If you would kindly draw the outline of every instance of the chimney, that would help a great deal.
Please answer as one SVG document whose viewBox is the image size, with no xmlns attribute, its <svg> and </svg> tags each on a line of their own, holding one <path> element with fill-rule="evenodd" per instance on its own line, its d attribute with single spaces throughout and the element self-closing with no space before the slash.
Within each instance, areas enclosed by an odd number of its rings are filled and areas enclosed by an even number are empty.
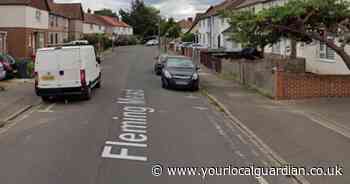
<svg viewBox="0 0 350 184">
<path fill-rule="evenodd" d="M 91 9 L 89 7 L 87 10 L 88 15 L 89 14 L 91 14 Z"/>
<path fill-rule="evenodd" d="M 188 21 L 191 22 L 193 22 L 193 18 L 192 17 L 188 17 Z"/>
</svg>

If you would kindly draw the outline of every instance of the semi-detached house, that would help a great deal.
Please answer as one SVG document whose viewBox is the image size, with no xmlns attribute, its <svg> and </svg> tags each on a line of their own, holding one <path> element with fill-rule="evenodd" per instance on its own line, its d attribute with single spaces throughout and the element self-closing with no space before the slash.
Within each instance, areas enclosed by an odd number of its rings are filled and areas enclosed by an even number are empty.
<svg viewBox="0 0 350 184">
<path fill-rule="evenodd" d="M 37 48 L 40 48 L 45 46 L 47 42 L 47 33 L 49 25 L 49 16 L 50 8 L 48 2 L 45 0 L 0 0 L 0 32 L 2 35 L 6 35 L 5 40 L 6 38 L 7 52 L 9 53 L 17 58 L 28 58 L 32 56 L 35 52 Z"/>
<path fill-rule="evenodd" d="M 283 5 L 289 0 L 225 0 L 225 1 L 217 5 L 211 7 L 204 13 L 196 24 L 198 24 L 199 30 L 197 35 L 201 44 L 212 49 L 222 48 L 226 50 L 233 50 L 240 49 L 240 45 L 229 40 L 228 32 L 230 27 L 226 19 L 220 16 L 219 13 L 222 10 L 242 11 L 247 10 L 256 12 L 275 6 Z M 297 50 L 298 57 L 306 58 L 306 71 L 318 74 L 350 75 L 350 71 L 346 66 L 343 60 L 331 49 L 324 44 L 317 41 L 315 41 L 310 44 L 298 43 Z M 289 56 L 291 47 L 289 39 L 282 39 L 280 42 L 272 46 L 266 48 L 266 52 Z M 350 47 L 346 46 L 346 51 L 350 52 Z"/>
<path fill-rule="evenodd" d="M 120 21 L 119 17 L 118 17 L 100 16 L 101 19 L 108 25 L 106 29 L 106 33 L 110 36 L 115 35 L 113 36 L 127 35 L 133 35 L 133 28 L 121 20 Z"/>
<path fill-rule="evenodd" d="M 68 34 L 69 32 L 68 28 L 69 24 L 69 20 L 67 16 L 65 14 L 65 5 L 59 4 L 54 3 L 53 0 L 49 0 L 50 11 L 49 15 L 49 19 L 48 40 L 48 45 L 54 45 L 61 44 L 64 42 L 68 41 Z"/>
<path fill-rule="evenodd" d="M 200 26 L 198 26 L 198 33 L 197 35 L 199 39 L 199 43 L 209 48 L 217 49 L 219 48 L 223 48 L 227 50 L 233 50 L 237 47 L 224 35 L 224 31 L 229 28 L 228 19 L 221 16 L 220 12 L 224 10 L 233 8 L 242 2 L 244 0 L 226 0 L 219 4 L 209 7 L 205 13 L 201 15 L 200 20 L 196 23 Z"/>
<path fill-rule="evenodd" d="M 100 16 L 93 14 L 92 13 L 90 9 L 88 9 L 88 12 L 84 14 L 83 31 L 84 34 L 102 34 L 106 32 L 106 28 L 108 24 L 100 18 Z"/>
<path fill-rule="evenodd" d="M 49 17 L 48 43 L 50 45 L 61 44 L 68 41 L 77 40 L 81 39 L 83 36 L 83 26 L 84 14 L 81 3 L 56 3 L 52 0 L 48 0 L 51 12 L 50 10 Z"/>
<path fill-rule="evenodd" d="M 0 0 L 0 52 L 7 52 L 18 59 L 26 59 L 30 58 L 35 54 L 37 49 L 40 48 L 51 45 L 60 44 L 66 41 L 74 40 L 82 38 L 83 34 L 83 11 L 80 3 L 73 3 L 69 4 L 65 3 L 56 3 L 52 0 Z"/>
</svg>

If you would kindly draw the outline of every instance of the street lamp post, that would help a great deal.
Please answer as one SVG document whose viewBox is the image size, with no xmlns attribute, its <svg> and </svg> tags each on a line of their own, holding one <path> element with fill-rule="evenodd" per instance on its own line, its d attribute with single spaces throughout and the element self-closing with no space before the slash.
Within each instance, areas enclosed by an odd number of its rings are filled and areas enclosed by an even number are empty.
<svg viewBox="0 0 350 184">
<path fill-rule="evenodd" d="M 158 42 L 159 56 L 161 53 L 161 32 L 160 34 L 161 30 L 161 16 L 159 16 L 158 31 Z"/>
</svg>

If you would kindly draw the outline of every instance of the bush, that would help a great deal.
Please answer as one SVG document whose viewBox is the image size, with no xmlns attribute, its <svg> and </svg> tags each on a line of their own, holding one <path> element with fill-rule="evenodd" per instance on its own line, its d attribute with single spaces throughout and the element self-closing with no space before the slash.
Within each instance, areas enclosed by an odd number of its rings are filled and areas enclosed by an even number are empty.
<svg viewBox="0 0 350 184">
<path fill-rule="evenodd" d="M 195 38 L 195 35 L 192 33 L 186 33 L 188 34 L 184 34 L 181 39 L 182 42 L 193 42 Z"/>
<path fill-rule="evenodd" d="M 100 48 L 101 50 L 105 50 L 112 46 L 112 42 L 107 35 L 103 34 L 86 34 L 83 39 L 88 41 L 89 43 L 90 44 L 95 46 L 95 48 Z M 101 46 L 100 47 L 99 40 L 101 44 Z"/>
<path fill-rule="evenodd" d="M 27 61 L 27 72 L 29 77 L 32 78 L 34 77 L 34 62 L 32 60 L 28 60 L 30 61 Z"/>
</svg>

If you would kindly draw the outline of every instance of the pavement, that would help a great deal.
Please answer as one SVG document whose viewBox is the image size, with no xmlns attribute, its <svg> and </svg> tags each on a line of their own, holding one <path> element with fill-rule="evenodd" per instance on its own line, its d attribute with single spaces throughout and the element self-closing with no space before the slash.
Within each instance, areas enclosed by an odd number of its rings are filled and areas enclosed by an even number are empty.
<svg viewBox="0 0 350 184">
<path fill-rule="evenodd" d="M 350 160 L 348 159 L 350 154 L 350 116 L 349 112 L 350 102 L 350 98 L 317 99 L 293 101 L 275 101 L 263 96 L 255 91 L 242 86 L 235 81 L 222 79 L 219 76 L 202 66 L 201 77 L 201 83 L 203 90 L 219 101 L 226 110 L 237 120 L 253 132 L 275 153 L 287 163 L 302 167 L 328 167 L 337 165 L 342 167 L 344 172 L 344 176 L 305 176 L 310 183 L 324 184 L 322 183 L 350 183 L 350 175 L 346 173 L 350 170 Z"/>
<path fill-rule="evenodd" d="M 7 121 L 12 118 L 13 118 L 22 111 L 26 110 L 32 106 L 38 103 L 40 99 L 35 95 L 34 90 L 34 82 L 33 80 L 11 79 L 13 80 L 1 81 L 0 82 L 0 86 L 2 86 L 4 90 L 0 90 L 0 126 L 2 126 Z"/>
<path fill-rule="evenodd" d="M 258 177 L 249 175 L 245 176 L 203 176 L 203 172 L 195 172 L 195 176 L 174 176 L 168 171 L 172 167 L 212 168 L 245 167 L 252 165 L 263 167 L 273 166 L 273 161 L 248 134 L 239 127 L 216 106 L 199 92 L 167 90 L 161 88 L 160 78 L 153 73 L 154 56 L 158 53 L 156 48 L 139 46 L 119 47 L 112 53 L 104 58 L 102 65 L 103 79 L 102 88 L 93 91 L 93 98 L 89 101 L 83 101 L 73 98 L 45 103 L 33 108 L 14 119 L 4 127 L 0 129 L 0 184 L 17 184 L 21 183 L 32 184 L 96 184 L 137 183 L 174 184 L 183 183 L 194 184 L 213 183 L 224 184 L 228 183 L 251 184 L 292 184 L 296 181 L 287 176 L 268 176 Z"/>
</svg>

